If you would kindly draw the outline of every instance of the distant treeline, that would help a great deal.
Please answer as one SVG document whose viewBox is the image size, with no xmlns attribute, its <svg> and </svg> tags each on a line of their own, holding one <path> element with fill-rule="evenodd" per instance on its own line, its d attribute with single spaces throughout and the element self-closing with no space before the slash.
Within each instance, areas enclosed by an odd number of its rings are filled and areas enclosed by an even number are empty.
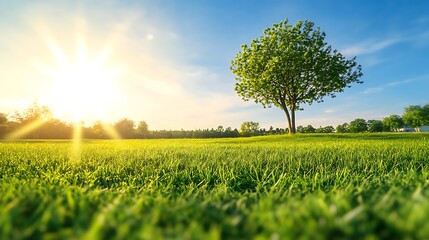
<svg viewBox="0 0 429 240">
<path fill-rule="evenodd" d="M 259 123 L 251 122 L 244 122 L 239 130 L 235 128 L 219 126 L 215 128 L 207 129 L 185 130 L 149 130 L 148 124 L 144 121 L 136 123 L 132 120 L 125 118 L 113 124 L 97 121 L 91 126 L 81 126 L 83 124 L 69 123 L 53 118 L 50 109 L 46 106 L 41 106 L 35 103 L 21 113 L 16 113 L 11 117 L 4 113 L 0 113 L 0 138 L 10 137 L 24 139 L 71 139 L 75 133 L 75 129 L 80 128 L 81 137 L 87 139 L 108 139 L 116 136 L 127 139 L 147 139 L 170 138 L 230 138 L 244 136 L 251 136 L 273 134 L 283 134 L 287 130 L 278 128 L 267 130 L 259 128 Z"/>
<path fill-rule="evenodd" d="M 338 125 L 335 129 L 331 126 L 315 128 L 311 125 L 305 126 L 307 127 L 299 126 L 297 128 L 297 132 L 306 133 L 330 133 L 334 132 L 339 133 L 351 133 L 374 132 L 385 132 L 414 131 L 419 132 L 422 127 L 429 125 L 429 104 L 423 106 L 417 105 L 412 105 L 405 108 L 402 116 L 396 115 L 391 115 L 380 120 L 367 120 L 360 118 L 355 119 L 349 123 L 345 123 Z"/>
<path fill-rule="evenodd" d="M 91 126 L 80 126 L 81 137 L 88 139 L 107 139 L 115 137 L 119 137 L 127 139 L 147 139 L 170 138 L 227 138 L 282 134 L 288 133 L 288 129 L 270 127 L 270 129 L 260 128 L 259 123 L 250 121 L 241 123 L 240 129 L 220 126 L 209 129 L 185 130 L 149 130 L 148 124 L 144 121 L 136 123 L 132 120 L 125 118 L 113 124 L 97 121 Z M 31 139 L 71 139 L 81 124 L 69 123 L 51 117 L 51 112 L 48 107 L 39 105 L 35 103 L 21 113 L 16 113 L 11 117 L 4 113 L 0 113 L 0 138 L 10 137 L 14 138 Z M 411 130 L 419 131 L 420 127 L 425 125 L 429 125 L 429 104 L 422 106 L 415 105 L 405 108 L 403 116 L 392 115 L 380 120 L 367 120 L 359 118 L 347 123 L 340 124 L 335 128 L 332 126 L 321 126 L 317 129 L 311 125 L 297 127 L 297 132 L 302 133 L 335 133 L 386 132 L 408 131 Z"/>
</svg>

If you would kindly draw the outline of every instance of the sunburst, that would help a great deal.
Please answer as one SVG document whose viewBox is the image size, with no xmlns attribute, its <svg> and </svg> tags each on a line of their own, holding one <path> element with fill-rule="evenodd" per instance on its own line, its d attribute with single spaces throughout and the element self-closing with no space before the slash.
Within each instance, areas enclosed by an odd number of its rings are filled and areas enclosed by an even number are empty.
<svg viewBox="0 0 429 240">
<path fill-rule="evenodd" d="M 76 55 L 75 59 L 67 58 L 60 46 L 51 38 L 46 37 L 47 45 L 56 61 L 56 66 L 48 66 L 44 64 L 37 64 L 38 69 L 52 80 L 52 84 L 48 91 L 41 96 L 41 102 L 49 106 L 55 116 L 65 120 L 73 122 L 74 128 L 72 139 L 72 145 L 70 159 L 76 161 L 81 158 L 82 122 L 87 119 L 100 119 L 104 118 L 104 114 L 109 111 L 109 105 L 113 104 L 119 97 L 118 89 L 116 81 L 120 73 L 119 69 L 106 65 L 108 59 L 111 51 L 111 46 L 107 46 L 102 49 L 98 55 L 91 57 L 88 53 L 86 43 L 82 38 L 78 38 L 75 51 Z M 20 138 L 40 127 L 50 119 L 46 118 L 40 118 L 24 126 L 20 129 L 9 135 L 6 139 L 15 139 Z M 110 124 L 103 124 L 103 127 L 112 139 L 120 139 L 118 132 Z"/>
</svg>

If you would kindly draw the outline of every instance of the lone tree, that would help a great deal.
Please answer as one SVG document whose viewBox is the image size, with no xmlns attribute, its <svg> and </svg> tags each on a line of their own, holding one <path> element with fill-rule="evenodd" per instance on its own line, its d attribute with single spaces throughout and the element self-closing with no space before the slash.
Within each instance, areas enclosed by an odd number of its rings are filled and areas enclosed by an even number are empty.
<svg viewBox="0 0 429 240">
<path fill-rule="evenodd" d="M 302 110 L 301 104 L 311 104 L 315 101 L 322 102 L 325 96 L 335 97 L 335 92 L 342 92 L 345 87 L 350 87 L 352 83 L 364 83 L 359 79 L 362 75 L 361 66 L 356 63 L 355 58 L 348 60 L 340 53 L 333 49 L 324 41 L 326 34 L 318 28 L 314 28 L 314 23 L 309 21 L 298 21 L 295 26 L 289 25 L 287 19 L 266 29 L 263 36 L 253 40 L 250 45 L 243 44 L 240 51 L 231 63 L 231 70 L 236 76 L 235 90 L 245 101 L 252 100 L 266 107 L 276 106 L 281 108 L 285 113 L 291 134 L 295 134 L 295 111 Z"/>
<path fill-rule="evenodd" d="M 419 105 L 412 105 L 405 108 L 402 118 L 405 124 L 409 125 L 415 128 L 416 132 L 420 132 L 420 127 L 429 124 L 429 104 L 426 105 L 422 107 Z"/>
</svg>

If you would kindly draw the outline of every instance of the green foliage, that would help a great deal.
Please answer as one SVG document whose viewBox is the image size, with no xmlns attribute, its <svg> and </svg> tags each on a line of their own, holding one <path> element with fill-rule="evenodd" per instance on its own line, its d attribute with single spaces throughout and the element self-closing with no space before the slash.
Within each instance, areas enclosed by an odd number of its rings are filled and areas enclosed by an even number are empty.
<svg viewBox="0 0 429 240">
<path fill-rule="evenodd" d="M 0 138 L 1 138 L 6 135 L 8 129 L 7 122 L 8 124 L 8 119 L 7 114 L 1 113 L 0 114 Z"/>
<path fill-rule="evenodd" d="M 154 140 L 86 141 L 82 143 L 82 158 L 78 161 L 69 159 L 69 153 L 73 147 L 69 141 L 24 141 L 0 143 L 0 239 L 253 239 L 377 239 L 429 239 L 429 182 L 429 167 L 426 163 L 429 155 L 428 134 L 360 134 L 358 138 L 353 134 L 302 134 L 295 136 L 278 136 L 232 139 L 202 140 Z"/>
<path fill-rule="evenodd" d="M 319 127 L 320 128 L 316 129 L 316 133 L 333 133 L 335 130 L 336 129 L 332 126 L 328 126 L 322 127 L 323 126 Z"/>
<path fill-rule="evenodd" d="M 368 132 L 382 132 L 383 130 L 383 125 L 382 121 L 378 120 L 368 120 L 367 122 L 368 128 Z"/>
<path fill-rule="evenodd" d="M 135 138 L 135 125 L 134 121 L 126 118 L 124 118 L 114 124 L 114 128 L 117 130 L 121 137 L 127 139 L 131 138 Z"/>
<path fill-rule="evenodd" d="M 418 105 L 412 105 L 405 108 L 404 113 L 402 117 L 404 123 L 417 129 L 415 130 L 418 131 L 419 127 L 429 124 L 429 104 L 428 104 L 423 107 L 422 107 Z"/>
<path fill-rule="evenodd" d="M 383 118 L 382 122 L 384 131 L 391 131 L 398 132 L 400 128 L 402 128 L 404 124 L 404 123 L 401 117 L 397 115 L 390 115 L 389 117 Z"/>
<path fill-rule="evenodd" d="M 311 125 L 307 125 L 306 127 L 300 126 L 298 126 L 297 131 L 297 132 L 304 133 L 315 133 L 316 131 L 316 129 Z"/>
<path fill-rule="evenodd" d="M 366 121 L 366 120 L 358 118 L 350 122 L 349 127 L 350 132 L 355 133 L 359 133 L 364 132 L 368 130 L 368 125 Z"/>
<path fill-rule="evenodd" d="M 344 123 L 342 124 L 337 126 L 336 128 L 336 132 L 339 133 L 346 133 L 350 132 L 349 125 L 348 123 Z"/>
<path fill-rule="evenodd" d="M 325 33 L 314 27 L 314 23 L 309 21 L 299 21 L 293 26 L 288 24 L 288 19 L 264 30 L 264 35 L 253 40 L 250 45 L 244 45 L 231 63 L 231 70 L 236 76 L 235 90 L 245 101 L 252 100 L 266 107 L 277 106 L 285 112 L 289 125 L 290 133 L 295 133 L 295 111 L 301 110 L 302 104 L 311 104 L 315 102 L 321 102 L 325 96 L 335 97 L 336 92 L 342 92 L 344 88 L 350 87 L 352 83 L 361 83 L 361 66 L 356 63 L 355 58 L 348 60 L 325 42 Z"/>
<path fill-rule="evenodd" d="M 246 121 L 242 123 L 240 127 L 240 133 L 244 136 L 251 136 L 258 135 L 260 127 L 258 122 L 248 121 Z"/>
<path fill-rule="evenodd" d="M 144 121 L 140 121 L 137 127 L 137 135 L 142 138 L 147 138 L 149 135 L 149 129 L 148 124 Z"/>
</svg>

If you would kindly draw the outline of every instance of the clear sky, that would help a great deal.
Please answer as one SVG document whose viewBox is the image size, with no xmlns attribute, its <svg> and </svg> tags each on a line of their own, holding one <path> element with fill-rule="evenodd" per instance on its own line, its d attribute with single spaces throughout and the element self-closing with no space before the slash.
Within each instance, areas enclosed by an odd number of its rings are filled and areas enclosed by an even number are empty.
<svg viewBox="0 0 429 240">
<path fill-rule="evenodd" d="M 219 125 L 237 127 L 244 121 L 257 121 L 264 127 L 286 127 L 286 120 L 283 112 L 276 108 L 268 109 L 251 102 L 243 102 L 234 90 L 235 78 L 229 69 L 231 61 L 240 49 L 241 45 L 261 36 L 264 29 L 287 18 L 293 24 L 300 19 L 312 21 L 327 34 L 326 42 L 349 58 L 355 56 L 363 68 L 363 84 L 354 86 L 332 99 L 326 98 L 324 103 L 314 104 L 297 113 L 297 125 L 311 124 L 315 126 L 336 125 L 356 118 L 379 119 L 391 114 L 402 114 L 404 106 L 429 103 L 429 1 L 340 1 L 210 0 L 169 1 L 165 0 L 141 1 L 16 1 L 0 0 L 0 112 L 9 113 L 23 110 L 36 100 L 51 107 L 56 116 L 68 121 L 83 120 L 89 123 L 97 119 L 113 122 L 125 117 L 136 121 L 145 120 L 151 129 L 177 129 L 214 128 Z"/>
</svg>

